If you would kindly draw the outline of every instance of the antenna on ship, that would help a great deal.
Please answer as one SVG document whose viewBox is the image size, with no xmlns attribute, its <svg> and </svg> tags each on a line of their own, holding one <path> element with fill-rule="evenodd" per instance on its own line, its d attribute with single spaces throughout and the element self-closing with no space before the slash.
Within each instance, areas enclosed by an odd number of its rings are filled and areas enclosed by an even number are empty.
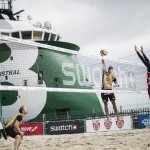
<svg viewBox="0 0 150 150">
<path fill-rule="evenodd" d="M 21 10 L 13 14 L 14 17 L 16 15 L 18 21 L 19 21 L 20 15 L 18 15 L 24 11 L 26 10 Z"/>
<path fill-rule="evenodd" d="M 45 21 L 44 24 L 44 28 L 48 30 L 52 29 L 51 24 L 49 21 Z"/>
<path fill-rule="evenodd" d="M 27 18 L 29 21 L 29 23 L 31 23 L 32 17 L 31 15 L 28 15 Z"/>
</svg>

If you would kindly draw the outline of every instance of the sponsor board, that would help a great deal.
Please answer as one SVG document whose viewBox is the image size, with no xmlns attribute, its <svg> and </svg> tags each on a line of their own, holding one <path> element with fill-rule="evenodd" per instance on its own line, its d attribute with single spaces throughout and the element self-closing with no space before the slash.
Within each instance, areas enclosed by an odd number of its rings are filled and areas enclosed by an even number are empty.
<svg viewBox="0 0 150 150">
<path fill-rule="evenodd" d="M 19 126 L 21 127 L 20 128 L 21 130 L 24 134 L 25 135 L 42 135 L 43 133 L 43 124 L 23 124 Z"/>
<path fill-rule="evenodd" d="M 69 121 L 65 122 L 49 122 L 48 125 L 48 134 L 53 134 L 51 135 L 56 134 L 67 134 L 80 133 L 80 132 L 79 128 L 80 130 L 80 125 L 79 121 Z"/>
<path fill-rule="evenodd" d="M 145 114 L 143 115 L 138 115 L 138 127 L 139 129 L 144 128 L 150 128 L 150 114 Z"/>
<path fill-rule="evenodd" d="M 127 129 L 131 129 L 132 127 L 131 116 L 123 116 L 125 117 L 121 117 L 119 121 L 114 117 L 109 119 L 111 120 L 107 121 L 106 122 L 106 118 L 102 119 L 86 120 L 86 131 L 89 132 L 107 131 L 120 130 Z"/>
</svg>

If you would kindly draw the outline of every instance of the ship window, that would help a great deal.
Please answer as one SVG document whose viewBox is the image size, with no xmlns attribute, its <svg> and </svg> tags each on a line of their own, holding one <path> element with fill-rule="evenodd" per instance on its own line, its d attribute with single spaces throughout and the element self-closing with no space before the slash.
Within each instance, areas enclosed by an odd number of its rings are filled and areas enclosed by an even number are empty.
<svg viewBox="0 0 150 150">
<path fill-rule="evenodd" d="M 9 33 L 7 32 L 1 32 L 1 35 L 9 36 Z"/>
<path fill-rule="evenodd" d="M 22 39 L 31 39 L 32 32 L 30 31 L 23 31 L 22 34 Z"/>
<path fill-rule="evenodd" d="M 55 34 L 51 34 L 51 36 L 50 41 L 54 41 L 56 36 Z"/>
<path fill-rule="evenodd" d="M 37 31 L 33 31 L 33 39 L 38 40 L 42 40 L 42 32 Z"/>
<path fill-rule="evenodd" d="M 57 37 L 57 40 L 55 41 L 59 41 L 61 37 L 60 36 L 59 34 Z"/>
<path fill-rule="evenodd" d="M 19 33 L 20 32 L 15 32 L 11 33 L 12 35 L 12 37 L 19 38 L 20 38 Z"/>
<path fill-rule="evenodd" d="M 43 84 L 43 71 L 39 71 L 38 74 L 38 84 Z"/>
<path fill-rule="evenodd" d="M 49 33 L 46 33 L 45 31 L 44 40 L 47 41 L 48 41 L 49 37 Z"/>
</svg>

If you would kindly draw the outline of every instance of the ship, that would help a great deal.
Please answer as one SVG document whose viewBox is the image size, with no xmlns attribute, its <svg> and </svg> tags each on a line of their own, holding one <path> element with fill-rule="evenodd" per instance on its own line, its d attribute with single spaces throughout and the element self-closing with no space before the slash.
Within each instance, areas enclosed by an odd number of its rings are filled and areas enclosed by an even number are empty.
<svg viewBox="0 0 150 150">
<path fill-rule="evenodd" d="M 75 119 L 81 116 L 84 118 L 88 117 L 89 114 L 95 114 L 96 111 L 104 115 L 104 112 L 101 99 L 97 95 L 96 93 L 81 92 L 77 91 L 76 92 L 72 92 L 68 90 L 68 92 L 60 92 L 56 90 L 60 88 L 69 89 L 93 89 L 93 85 L 89 81 L 89 79 L 85 77 L 85 73 L 83 72 L 82 67 L 77 58 L 76 53 L 80 51 L 80 47 L 78 45 L 71 43 L 62 41 L 61 36 L 53 31 L 50 23 L 46 21 L 43 26 L 41 23 L 33 24 L 29 22 L 20 21 L 20 15 L 24 10 L 14 13 L 12 7 L 12 0 L 0 0 L 0 35 L 3 36 L 20 40 L 42 44 L 49 46 L 52 49 L 47 49 L 46 46 L 44 47 L 29 45 L 19 42 L 21 43 L 6 41 L 0 41 L 0 84 L 3 86 L 32 87 L 36 87 L 53 88 L 57 91 L 36 90 L 20 90 L 20 89 L 12 91 L 6 90 L 0 90 L 0 97 L 1 115 L 5 120 L 9 120 L 10 118 L 18 113 L 18 109 L 22 106 L 26 106 L 29 112 L 26 118 L 27 121 L 34 120 L 40 120 L 44 114 L 44 116 L 50 116 L 46 120 L 55 119 L 59 120 L 70 119 Z M 62 51 L 65 49 L 66 51 Z"/>
</svg>

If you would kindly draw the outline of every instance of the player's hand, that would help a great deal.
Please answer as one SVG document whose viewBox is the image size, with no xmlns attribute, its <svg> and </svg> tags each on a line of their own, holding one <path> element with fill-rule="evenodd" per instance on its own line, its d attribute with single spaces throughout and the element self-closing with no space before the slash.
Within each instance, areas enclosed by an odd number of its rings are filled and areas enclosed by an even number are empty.
<svg viewBox="0 0 150 150">
<path fill-rule="evenodd" d="M 141 46 L 141 50 L 140 50 L 142 54 L 144 53 L 143 48 L 143 46 Z"/>
<path fill-rule="evenodd" d="M 101 56 L 104 56 L 101 50 L 100 51 Z"/>
<path fill-rule="evenodd" d="M 19 134 L 22 136 L 24 136 L 24 133 L 22 132 Z"/>
<path fill-rule="evenodd" d="M 134 46 L 136 53 L 138 50 L 137 51 L 137 46 L 135 44 Z"/>
<path fill-rule="evenodd" d="M 118 82 L 116 85 L 115 83 L 115 87 L 119 87 L 119 86 Z"/>
<path fill-rule="evenodd" d="M 112 86 L 115 88 L 120 86 L 118 85 L 120 84 L 116 84 Z"/>
</svg>

